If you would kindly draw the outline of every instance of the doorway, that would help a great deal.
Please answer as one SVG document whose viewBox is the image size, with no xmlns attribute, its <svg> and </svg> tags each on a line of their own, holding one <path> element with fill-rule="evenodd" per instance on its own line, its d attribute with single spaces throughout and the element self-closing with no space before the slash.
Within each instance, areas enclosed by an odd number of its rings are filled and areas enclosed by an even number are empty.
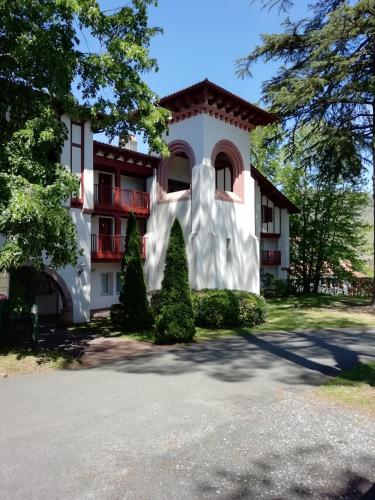
<svg viewBox="0 0 375 500">
<path fill-rule="evenodd" d="M 99 217 L 99 252 L 114 252 L 113 245 L 114 247 L 113 234 L 113 219 L 106 217 Z"/>
<path fill-rule="evenodd" d="M 105 173 L 98 173 L 98 202 L 104 204 L 109 205 L 113 205 L 112 186 L 112 175 Z"/>
</svg>

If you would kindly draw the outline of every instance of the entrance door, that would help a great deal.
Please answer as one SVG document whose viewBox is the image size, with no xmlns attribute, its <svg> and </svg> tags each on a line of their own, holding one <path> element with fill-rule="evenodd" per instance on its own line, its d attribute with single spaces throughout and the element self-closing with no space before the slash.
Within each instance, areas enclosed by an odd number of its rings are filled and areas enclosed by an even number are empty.
<svg viewBox="0 0 375 500">
<path fill-rule="evenodd" d="M 113 252 L 114 241 L 113 234 L 113 220 L 110 218 L 99 217 L 99 251 L 104 252 Z"/>
<path fill-rule="evenodd" d="M 112 205 L 112 174 L 100 173 L 98 175 L 98 202 L 104 204 L 108 205 Z"/>
</svg>

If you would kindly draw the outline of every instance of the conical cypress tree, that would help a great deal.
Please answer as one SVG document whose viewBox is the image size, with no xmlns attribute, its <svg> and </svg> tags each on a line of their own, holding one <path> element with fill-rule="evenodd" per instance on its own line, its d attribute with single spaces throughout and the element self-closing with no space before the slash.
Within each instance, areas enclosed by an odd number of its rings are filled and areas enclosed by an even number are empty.
<svg viewBox="0 0 375 500">
<path fill-rule="evenodd" d="M 175 220 L 170 233 L 170 237 L 166 255 L 164 274 L 162 285 L 160 301 L 160 313 L 157 319 L 156 332 L 156 341 L 164 343 L 185 342 L 193 340 L 195 332 L 195 327 L 191 295 L 188 278 L 188 265 L 184 239 L 182 229 L 178 219 Z"/>
<path fill-rule="evenodd" d="M 125 251 L 122 262 L 121 271 L 122 291 L 120 295 L 120 301 L 123 307 L 123 327 L 128 331 L 138 331 L 151 328 L 153 324 L 153 316 L 148 302 L 141 255 L 140 237 L 136 220 L 132 212 L 128 219 L 125 243 Z"/>
</svg>

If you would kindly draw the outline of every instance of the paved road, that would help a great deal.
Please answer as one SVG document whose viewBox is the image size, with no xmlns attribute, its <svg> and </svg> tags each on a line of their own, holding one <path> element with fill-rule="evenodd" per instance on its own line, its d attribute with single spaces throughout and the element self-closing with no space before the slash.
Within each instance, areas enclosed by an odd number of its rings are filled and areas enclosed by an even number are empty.
<svg viewBox="0 0 375 500">
<path fill-rule="evenodd" d="M 330 331 L 311 334 L 281 334 L 238 337 L 130 358 L 91 369 L 55 372 L 0 380 L 0 499 L 181 499 L 216 498 L 220 499 L 259 498 L 295 499 L 306 498 L 361 498 L 375 481 L 375 421 L 366 415 L 347 410 L 318 399 L 313 390 L 327 375 L 336 373 L 362 359 L 375 359 L 375 332 L 336 332 Z"/>
</svg>

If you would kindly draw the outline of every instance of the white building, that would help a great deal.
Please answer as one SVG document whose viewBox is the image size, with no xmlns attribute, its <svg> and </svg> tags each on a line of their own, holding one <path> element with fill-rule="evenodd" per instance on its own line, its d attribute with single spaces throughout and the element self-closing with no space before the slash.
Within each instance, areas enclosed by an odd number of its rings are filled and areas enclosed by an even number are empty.
<svg viewBox="0 0 375 500">
<path fill-rule="evenodd" d="M 94 141 L 89 123 L 78 123 L 65 116 L 61 117 L 71 133 L 63 148 L 61 162 L 81 177 L 81 190 L 79 199 L 71 200 L 70 212 L 77 228 L 79 247 L 83 252 L 75 268 L 70 266 L 55 272 L 45 268 L 45 278 L 38 283 L 36 300 L 41 314 L 59 314 L 63 321 L 88 322 L 92 311 L 107 308 L 117 302 L 120 289 L 120 264 L 124 245 L 127 217 L 132 210 L 136 214 L 143 243 L 142 249 L 147 286 L 150 291 L 160 288 L 169 233 L 174 218 L 178 217 L 184 232 L 188 256 L 191 288 L 225 288 L 245 290 L 260 293 L 260 272 L 262 268 L 279 278 L 286 278 L 289 264 L 289 214 L 297 211 L 296 207 L 250 164 L 250 149 L 249 134 L 255 127 L 274 122 L 276 117 L 206 80 L 162 99 L 159 104 L 171 111 L 173 116 L 166 139 L 170 150 L 170 157 L 166 160 L 140 153 L 131 148 L 116 147 Z"/>
</svg>

